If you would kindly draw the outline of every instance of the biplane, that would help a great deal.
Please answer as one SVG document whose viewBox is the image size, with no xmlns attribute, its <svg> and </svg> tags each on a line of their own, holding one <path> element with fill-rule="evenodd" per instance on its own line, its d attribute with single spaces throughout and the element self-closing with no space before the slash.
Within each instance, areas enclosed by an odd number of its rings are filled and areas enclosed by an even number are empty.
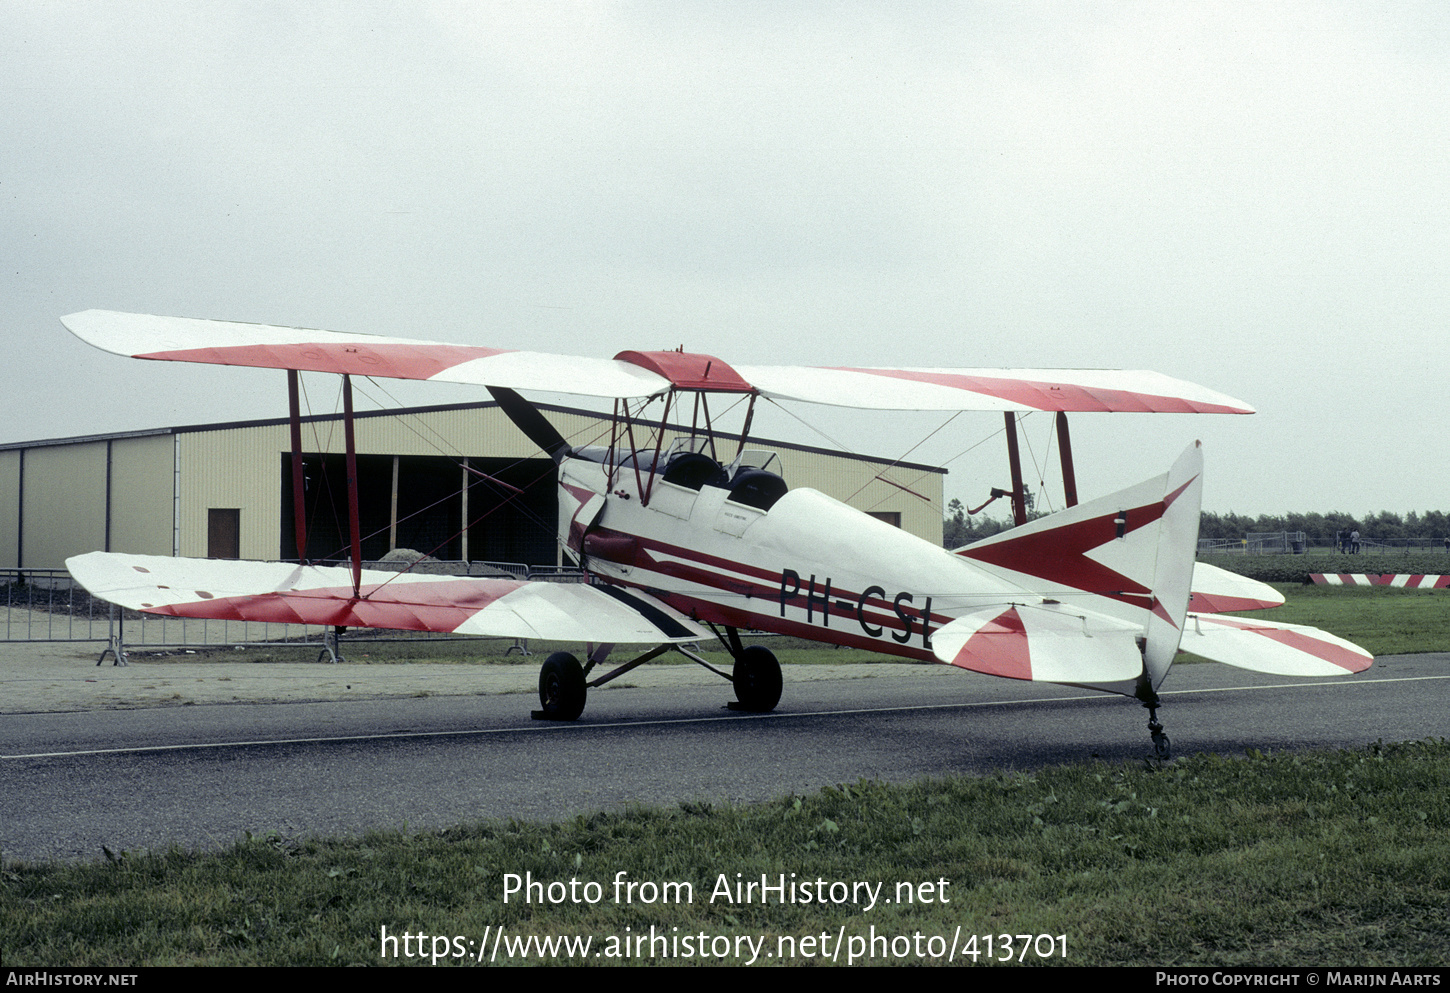
<svg viewBox="0 0 1450 993">
<path fill-rule="evenodd" d="M 1171 747 L 1158 716 L 1160 687 L 1180 649 L 1247 669 L 1296 676 L 1340 675 L 1365 670 L 1373 660 L 1363 649 L 1318 629 L 1223 615 L 1283 603 L 1272 587 L 1195 562 L 1204 458 L 1195 441 L 1164 475 L 1082 503 L 1077 498 L 1067 414 L 1083 412 L 1253 413 L 1248 404 L 1202 387 L 1151 372 L 1102 370 L 736 367 L 709 355 L 677 351 L 626 351 L 605 360 L 365 335 L 91 310 L 61 318 L 66 328 L 98 348 L 127 357 L 282 369 L 288 372 L 298 561 L 270 563 L 188 559 L 94 552 L 66 562 L 76 580 L 97 596 L 134 610 L 177 616 L 457 633 L 585 643 L 584 657 L 555 652 L 541 665 L 539 719 L 575 720 L 592 689 L 668 652 L 679 652 L 733 682 L 736 709 L 771 712 L 783 693 L 780 665 L 769 648 L 745 644 L 744 631 L 784 634 L 1016 679 L 1062 683 L 1121 694 L 1144 704 L 1154 750 L 1165 757 Z M 557 464 L 558 540 L 591 580 L 584 585 L 363 570 L 361 561 L 351 379 L 359 375 L 483 385 L 519 429 Z M 946 550 L 812 489 L 789 486 L 775 453 L 750 446 L 750 423 L 758 400 L 889 410 L 996 411 L 1004 417 L 1015 528 L 955 550 Z M 307 563 L 297 382 L 300 371 L 341 375 L 349 485 L 350 568 Z M 1054 413 L 1067 508 L 1028 520 L 1015 420 L 1030 410 Z M 608 443 L 574 446 L 521 394 L 532 391 L 590 396 L 614 402 Z M 694 647 L 711 637 L 721 641 L 734 661 L 730 673 L 712 668 Z M 634 658 L 603 673 L 607 658 L 620 645 L 649 646 Z M 737 434 L 721 431 L 720 412 L 728 404 L 743 421 Z"/>
</svg>

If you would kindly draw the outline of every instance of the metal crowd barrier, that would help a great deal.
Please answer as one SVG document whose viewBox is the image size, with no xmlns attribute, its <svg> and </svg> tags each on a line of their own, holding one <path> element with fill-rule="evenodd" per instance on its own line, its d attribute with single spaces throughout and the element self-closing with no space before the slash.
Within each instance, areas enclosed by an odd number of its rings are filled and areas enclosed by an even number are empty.
<svg viewBox="0 0 1450 993">
<path fill-rule="evenodd" d="M 189 618 L 148 614 L 123 609 L 91 595 L 73 580 L 66 569 L 12 568 L 0 570 L 0 642 L 86 642 L 106 644 L 100 660 L 111 654 L 116 664 L 124 665 L 126 649 L 158 650 L 291 645 L 313 646 L 337 659 L 334 631 L 322 626 Z M 490 578 L 532 579 L 559 582 L 588 581 L 579 570 L 531 567 L 520 563 L 470 562 L 429 562 L 427 572 Z M 396 641 L 425 638 L 463 640 L 446 634 L 353 629 L 347 640 Z M 402 569 L 398 562 L 365 563 L 365 568 Z M 528 655 L 527 642 L 516 639 L 512 650 Z"/>
</svg>

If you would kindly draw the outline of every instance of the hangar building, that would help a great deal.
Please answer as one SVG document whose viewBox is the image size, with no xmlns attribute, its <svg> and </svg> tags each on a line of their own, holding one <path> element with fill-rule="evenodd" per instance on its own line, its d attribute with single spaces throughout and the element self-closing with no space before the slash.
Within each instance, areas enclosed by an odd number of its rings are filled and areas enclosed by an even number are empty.
<svg viewBox="0 0 1450 993">
<path fill-rule="evenodd" d="M 0 567 L 62 568 L 66 557 L 94 550 L 165 555 L 270 560 L 295 558 L 288 419 L 277 419 L 177 427 L 0 445 Z M 536 566 L 566 564 L 555 538 L 556 473 L 553 461 L 541 455 L 493 402 L 356 413 L 355 418 L 364 560 L 377 560 L 393 548 L 411 548 L 445 560 L 512 562 Z M 937 544 L 941 543 L 943 469 L 751 438 L 751 446 L 777 451 L 787 483 L 819 490 Z M 340 414 L 303 417 L 309 558 L 315 561 L 347 557 L 343 422 Z M 610 418 L 597 412 L 540 403 L 539 408 L 572 444 L 608 443 Z M 526 491 L 514 500 L 480 472 Z"/>
</svg>

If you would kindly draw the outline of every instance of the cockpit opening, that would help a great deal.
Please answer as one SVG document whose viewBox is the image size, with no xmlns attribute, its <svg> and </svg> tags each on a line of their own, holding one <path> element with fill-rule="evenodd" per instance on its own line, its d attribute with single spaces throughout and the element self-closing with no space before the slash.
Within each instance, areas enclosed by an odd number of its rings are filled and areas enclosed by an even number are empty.
<svg viewBox="0 0 1450 993">
<path fill-rule="evenodd" d="M 751 468 L 741 468 L 730 482 L 730 493 L 728 500 L 767 512 L 789 489 L 781 475 L 763 469 Z"/>
<path fill-rule="evenodd" d="M 664 481 L 697 491 L 703 486 L 724 487 L 729 483 L 729 475 L 725 468 L 708 455 L 698 452 L 681 452 L 670 459 L 666 466 L 663 476 Z"/>
</svg>

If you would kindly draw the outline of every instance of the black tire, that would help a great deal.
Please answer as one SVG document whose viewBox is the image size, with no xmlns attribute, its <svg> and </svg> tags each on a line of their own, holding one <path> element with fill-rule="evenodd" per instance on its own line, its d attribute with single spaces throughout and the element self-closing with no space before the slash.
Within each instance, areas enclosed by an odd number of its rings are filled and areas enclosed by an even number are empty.
<svg viewBox="0 0 1450 993">
<path fill-rule="evenodd" d="M 777 659 L 771 651 L 761 646 L 746 647 L 735 662 L 732 675 L 737 699 L 741 709 L 756 712 L 770 712 L 775 708 L 781 697 L 783 685 L 781 670 Z"/>
<path fill-rule="evenodd" d="M 566 652 L 558 652 L 550 655 L 541 668 L 539 686 L 541 709 L 546 719 L 568 721 L 576 720 L 584 709 L 587 692 L 583 670 L 577 658 Z"/>
</svg>

